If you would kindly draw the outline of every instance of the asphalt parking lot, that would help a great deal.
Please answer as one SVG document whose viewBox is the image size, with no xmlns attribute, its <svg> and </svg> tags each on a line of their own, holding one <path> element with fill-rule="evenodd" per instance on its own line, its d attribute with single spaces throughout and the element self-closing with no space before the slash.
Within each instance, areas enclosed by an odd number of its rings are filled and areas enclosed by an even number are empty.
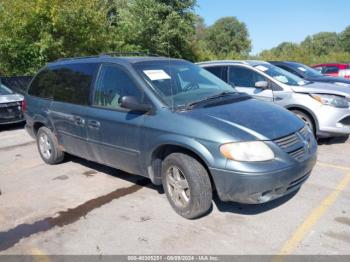
<svg viewBox="0 0 350 262">
<path fill-rule="evenodd" d="M 320 142 L 318 162 L 310 178 L 298 193 L 267 204 L 250 206 L 221 202 L 215 198 L 212 211 L 205 217 L 195 220 L 187 220 L 177 215 L 170 207 L 162 190 L 151 185 L 147 179 L 131 175 L 74 157 L 69 157 L 65 163 L 55 166 L 48 166 L 40 159 L 35 143 L 20 126 L 0 129 L 0 254 L 171 254 L 260 254 L 350 254 L 350 140 L 336 139 Z"/>
</svg>

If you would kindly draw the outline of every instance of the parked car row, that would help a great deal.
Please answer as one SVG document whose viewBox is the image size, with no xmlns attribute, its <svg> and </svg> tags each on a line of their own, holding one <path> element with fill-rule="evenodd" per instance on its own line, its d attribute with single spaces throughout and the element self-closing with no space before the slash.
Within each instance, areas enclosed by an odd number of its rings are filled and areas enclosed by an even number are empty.
<svg viewBox="0 0 350 262">
<path fill-rule="evenodd" d="M 313 68 L 314 68 L 322 73 L 322 74 L 335 77 L 341 77 L 345 78 L 350 79 L 350 64 L 342 63 L 328 63 L 326 64 L 322 64 L 314 65 Z"/>
<path fill-rule="evenodd" d="M 211 72 L 226 82 L 234 86 L 236 90 L 246 93 L 256 98 L 276 103 L 295 113 L 299 117 L 308 125 L 317 137 L 329 137 L 350 135 L 350 86 L 337 85 L 330 83 L 309 81 L 302 78 L 270 63 L 259 61 L 212 61 L 208 62 L 199 63 L 200 66 Z M 274 62 L 278 65 L 282 64 Z"/>
<path fill-rule="evenodd" d="M 61 163 L 67 153 L 148 178 L 156 185 L 162 185 L 173 209 L 184 218 L 196 218 L 203 215 L 210 209 L 214 189 L 222 201 L 232 201 L 250 204 L 264 203 L 297 191 L 309 177 L 317 159 L 317 145 L 315 136 L 324 137 L 350 134 L 350 88 L 340 84 L 315 82 L 301 78 L 268 62 L 254 61 L 215 61 L 193 64 L 184 60 L 147 56 L 126 56 L 114 53 L 91 57 L 63 59 L 50 63 L 39 71 L 31 82 L 22 108 L 25 114 L 27 131 L 37 142 L 38 151 L 44 162 L 51 165 Z"/>
</svg>

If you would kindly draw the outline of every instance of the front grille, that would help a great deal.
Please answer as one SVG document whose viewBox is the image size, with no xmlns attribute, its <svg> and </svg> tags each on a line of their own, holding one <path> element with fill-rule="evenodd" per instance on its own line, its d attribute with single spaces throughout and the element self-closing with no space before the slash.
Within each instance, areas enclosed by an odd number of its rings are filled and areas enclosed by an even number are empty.
<svg viewBox="0 0 350 262">
<path fill-rule="evenodd" d="M 306 137 L 309 132 L 309 128 L 306 124 L 299 132 L 303 137 Z"/>
<path fill-rule="evenodd" d="M 287 136 L 273 141 L 283 149 L 289 148 L 290 147 L 300 142 L 300 140 L 296 134 L 294 134 Z"/>
<path fill-rule="evenodd" d="M 12 103 L 0 104 L 2 105 L 0 108 L 0 118 L 8 119 L 15 118 L 21 118 L 22 116 L 22 111 L 20 105 L 16 104 L 18 103 L 16 102 Z M 6 106 L 6 107 L 4 106 L 5 104 Z"/>
<path fill-rule="evenodd" d="M 289 153 L 290 156 L 299 161 L 301 161 L 305 156 L 305 152 L 304 148 L 301 148 L 299 149 Z"/>
<path fill-rule="evenodd" d="M 0 108 L 4 108 L 13 107 L 20 106 L 21 104 L 21 102 L 7 102 L 9 103 L 4 103 L 0 104 Z"/>
<path fill-rule="evenodd" d="M 300 162 L 304 160 L 306 156 L 305 146 L 305 142 L 304 139 L 307 140 L 309 132 L 309 128 L 305 125 L 304 127 L 295 133 L 289 135 L 275 140 L 274 141 L 281 149 L 287 153 L 294 159 Z"/>
</svg>

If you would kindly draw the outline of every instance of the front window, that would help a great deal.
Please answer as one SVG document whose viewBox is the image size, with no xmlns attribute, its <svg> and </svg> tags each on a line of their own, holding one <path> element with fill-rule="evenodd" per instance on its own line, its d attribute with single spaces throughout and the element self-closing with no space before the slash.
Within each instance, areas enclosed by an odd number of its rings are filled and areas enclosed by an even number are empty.
<svg viewBox="0 0 350 262">
<path fill-rule="evenodd" d="M 253 66 L 259 71 L 263 72 L 276 80 L 281 83 L 292 86 L 302 86 L 308 83 L 299 77 L 285 70 L 271 64 L 266 63 Z"/>
<path fill-rule="evenodd" d="M 236 66 L 231 66 L 229 72 L 229 83 L 234 85 L 238 87 L 245 87 L 256 88 L 256 83 L 260 81 L 268 81 L 262 75 L 250 69 Z"/>
<path fill-rule="evenodd" d="M 165 103 L 170 107 L 179 107 L 188 105 L 192 103 L 224 93 L 237 93 L 234 88 L 206 70 L 189 62 L 169 60 L 170 61 L 158 61 L 140 62 L 134 65 L 134 66 L 137 71 L 151 86 L 154 91 L 161 99 Z"/>
<path fill-rule="evenodd" d="M 6 95 L 13 94 L 13 91 L 4 85 L 2 84 L 0 84 L 0 95 Z"/>
<path fill-rule="evenodd" d="M 125 96 L 132 96 L 136 98 L 141 103 L 141 94 L 131 79 L 124 71 L 117 67 L 113 65 L 103 65 L 100 71 L 98 79 L 94 96 L 94 105 L 101 107 L 111 108 L 109 109 L 126 110 L 121 107 L 121 98 Z"/>
</svg>

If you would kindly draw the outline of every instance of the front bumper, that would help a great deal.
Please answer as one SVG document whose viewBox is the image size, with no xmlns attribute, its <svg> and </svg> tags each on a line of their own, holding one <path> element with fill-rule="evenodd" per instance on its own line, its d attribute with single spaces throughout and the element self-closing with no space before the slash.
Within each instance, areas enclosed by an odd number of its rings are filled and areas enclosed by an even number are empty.
<svg viewBox="0 0 350 262">
<path fill-rule="evenodd" d="M 266 173 L 242 173 L 219 169 L 210 168 L 210 169 L 214 182 L 219 198 L 223 201 L 230 201 L 248 204 L 255 204 L 267 202 L 278 198 L 298 190 L 301 186 L 308 178 L 317 160 L 317 154 L 314 154 L 313 156 L 301 163 L 294 164 L 288 168 L 282 170 L 278 170 Z"/>
<path fill-rule="evenodd" d="M 25 120 L 22 114 L 14 117 L 10 116 L 12 117 L 0 117 L 0 125 L 3 125 L 12 124 L 24 122 Z"/>
<path fill-rule="evenodd" d="M 321 106 L 317 111 L 318 127 L 317 134 L 319 137 L 342 136 L 350 134 L 350 110 L 346 109 L 336 108 L 328 106 Z"/>
</svg>

